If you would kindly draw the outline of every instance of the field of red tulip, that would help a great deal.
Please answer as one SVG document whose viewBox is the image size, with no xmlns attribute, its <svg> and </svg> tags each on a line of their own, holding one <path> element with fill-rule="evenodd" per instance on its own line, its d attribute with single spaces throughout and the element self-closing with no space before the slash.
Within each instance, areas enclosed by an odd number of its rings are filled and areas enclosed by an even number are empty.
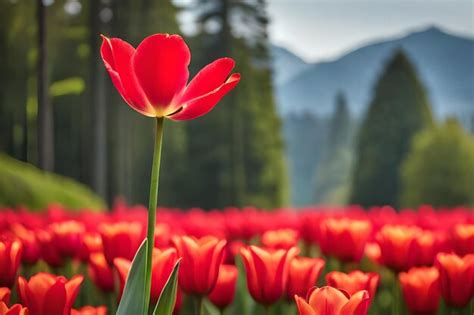
<svg viewBox="0 0 474 315">
<path fill-rule="evenodd" d="M 217 211 L 158 209 L 153 254 L 151 296 L 152 303 L 156 302 L 177 261 L 181 260 L 178 279 L 177 299 L 174 308 L 174 314 L 285 314 L 317 315 L 360 314 L 472 314 L 474 290 L 474 211 L 465 208 L 437 210 L 425 206 L 416 211 L 408 210 L 397 212 L 390 208 L 376 208 L 366 211 L 357 207 L 308 209 L 297 211 L 286 209 L 269 212 L 251 208 Z M 115 314 L 125 284 L 132 260 L 146 233 L 147 212 L 145 208 L 116 205 L 112 212 L 96 213 L 88 211 L 69 212 L 59 206 L 51 206 L 42 214 L 35 214 L 19 209 L 1 209 L 0 216 L 0 314 L 61 315 L 69 314 L 84 315 Z"/>
</svg>

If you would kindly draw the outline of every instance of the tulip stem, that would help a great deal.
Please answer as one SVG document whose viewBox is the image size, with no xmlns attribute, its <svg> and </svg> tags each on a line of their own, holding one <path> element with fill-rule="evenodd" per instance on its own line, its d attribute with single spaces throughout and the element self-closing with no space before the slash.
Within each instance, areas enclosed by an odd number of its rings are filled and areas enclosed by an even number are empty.
<svg viewBox="0 0 474 315">
<path fill-rule="evenodd" d="M 152 267 L 152 256 L 154 245 L 154 236 L 156 221 L 156 215 L 158 192 L 160 168 L 163 133 L 164 118 L 159 116 L 156 120 L 156 132 L 155 139 L 153 160 L 150 187 L 147 234 L 148 244 L 146 262 L 145 303 L 145 314 L 148 314 L 148 310 L 150 301 Z"/>
<path fill-rule="evenodd" d="M 195 304 L 195 315 L 200 315 L 204 314 L 203 303 L 204 297 L 200 295 L 197 295 L 193 297 Z"/>
</svg>

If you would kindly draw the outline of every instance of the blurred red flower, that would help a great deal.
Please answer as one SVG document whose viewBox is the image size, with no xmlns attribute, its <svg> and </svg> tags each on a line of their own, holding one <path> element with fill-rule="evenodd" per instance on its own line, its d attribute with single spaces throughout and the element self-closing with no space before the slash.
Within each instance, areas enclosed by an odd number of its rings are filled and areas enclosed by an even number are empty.
<svg viewBox="0 0 474 315">
<path fill-rule="evenodd" d="M 381 253 L 381 263 L 397 272 L 406 270 L 413 266 L 414 258 L 416 254 L 414 251 L 415 247 L 415 239 L 421 234 L 421 229 L 416 227 L 396 225 L 384 225 L 376 235 L 376 239 L 380 247 Z"/>
<path fill-rule="evenodd" d="M 399 275 L 399 279 L 405 302 L 410 313 L 416 315 L 432 315 L 436 314 L 440 300 L 439 273 L 437 269 L 433 267 L 413 267 L 407 272 L 401 272 Z"/>
<path fill-rule="evenodd" d="M 26 308 L 19 304 L 16 304 L 12 306 L 9 308 L 6 304 L 6 303 L 0 301 L 0 314 L 3 315 L 28 315 L 30 314 L 27 308 Z M 32 312 L 31 315 L 34 315 Z"/>
<path fill-rule="evenodd" d="M 295 295 L 304 296 L 308 292 L 310 288 L 316 286 L 318 279 L 325 265 L 325 261 L 319 258 L 296 257 L 291 260 L 289 268 L 287 284 L 286 288 L 287 300 L 293 300 Z"/>
<path fill-rule="evenodd" d="M 292 229 L 280 229 L 278 230 L 273 230 L 267 231 L 262 235 L 261 240 L 262 246 L 273 249 L 290 249 L 290 248 L 298 245 L 298 232 Z"/>
<path fill-rule="evenodd" d="M 321 222 L 320 231 L 320 245 L 322 252 L 326 255 L 333 255 L 342 261 L 349 262 L 355 261 L 356 262 L 360 261 L 364 253 L 365 246 L 369 238 L 371 231 L 371 225 L 369 221 L 344 218 L 340 219 L 333 218 L 329 218 Z"/>
<path fill-rule="evenodd" d="M 73 220 L 66 221 L 53 223 L 49 225 L 49 229 L 52 235 L 52 245 L 56 247 L 60 255 L 67 257 L 75 257 L 77 256 L 81 246 L 83 234 L 85 233 L 85 229 L 84 225 L 80 222 Z"/>
<path fill-rule="evenodd" d="M 342 272 L 336 271 L 331 272 L 326 275 L 326 280 L 328 285 L 345 291 L 352 295 L 361 290 L 366 290 L 369 294 L 371 301 L 375 296 L 380 279 L 380 277 L 377 273 L 371 272 L 365 273 L 359 270 L 355 270 L 347 274 Z"/>
<path fill-rule="evenodd" d="M 187 84 L 189 75 L 188 68 L 191 55 L 188 47 L 180 35 L 154 34 L 144 39 L 136 49 L 126 42 L 120 39 L 103 37 L 101 52 L 102 59 L 114 85 L 128 105 L 140 113 L 150 117 L 165 117 L 175 120 L 186 120 L 193 119 L 206 114 L 217 104 L 220 99 L 237 85 L 240 79 L 240 74 L 233 74 L 229 76 L 234 66 L 234 61 L 229 58 L 218 59 L 201 70 L 189 84 Z"/>
<path fill-rule="evenodd" d="M 124 258 L 130 260 L 134 258 L 136 252 L 139 247 L 142 240 L 142 224 L 135 222 L 117 222 L 113 223 L 104 223 L 99 226 L 99 230 L 102 240 L 103 248 L 106 259 L 109 265 L 112 265 L 115 258 Z"/>
<path fill-rule="evenodd" d="M 94 284 L 100 289 L 105 292 L 113 292 L 115 287 L 114 282 L 114 276 L 112 267 L 108 265 L 107 261 L 103 253 L 94 253 L 90 255 L 89 259 L 88 272 L 91 279 Z"/>
<path fill-rule="evenodd" d="M 22 258 L 22 262 L 31 265 L 36 263 L 39 259 L 41 254 L 41 250 L 39 242 L 34 231 L 26 228 L 22 224 L 16 223 L 11 226 L 11 229 L 14 234 L 22 243 L 23 247 Z"/>
<path fill-rule="evenodd" d="M 263 305 L 270 305 L 278 301 L 282 296 L 286 287 L 291 260 L 297 255 L 298 249 L 293 247 L 288 250 L 268 250 L 254 246 L 240 248 L 246 272 L 247 284 L 250 293 L 254 300 Z"/>
<path fill-rule="evenodd" d="M 72 309 L 71 314 L 72 315 L 107 315 L 107 310 L 105 306 L 100 306 L 96 307 L 90 306 L 85 306 L 80 309 Z"/>
<path fill-rule="evenodd" d="M 474 224 L 458 224 L 453 228 L 452 235 L 453 243 L 456 253 L 460 255 L 474 254 Z"/>
<path fill-rule="evenodd" d="M 75 276 L 69 281 L 64 277 L 41 272 L 31 277 L 29 281 L 20 276 L 18 279 L 18 294 L 23 305 L 27 307 L 32 315 L 66 315 L 70 313 L 74 302 L 79 291 L 79 288 L 83 280 L 82 275 Z"/>
<path fill-rule="evenodd" d="M 12 287 L 15 282 L 15 279 L 20 265 L 22 252 L 22 243 L 16 239 L 12 239 L 8 237 L 4 237 L 0 239 L 0 287 Z"/>
<path fill-rule="evenodd" d="M 219 269 L 219 273 L 218 278 L 216 284 L 214 288 L 211 292 L 208 297 L 211 302 L 221 310 L 225 309 L 228 306 L 233 302 L 235 294 L 238 271 L 237 267 L 233 265 L 226 265 L 222 264 Z"/>
<path fill-rule="evenodd" d="M 298 308 L 299 315 L 363 315 L 367 314 L 369 303 L 369 295 L 367 291 L 360 291 L 351 296 L 333 287 L 326 286 L 319 288 L 314 288 L 309 291 L 307 301 L 299 296 L 295 296 L 296 303 Z"/>
<path fill-rule="evenodd" d="M 222 261 L 226 242 L 215 237 L 209 236 L 198 239 L 193 237 L 184 236 L 174 237 L 173 241 L 180 257 L 182 257 L 179 273 L 179 286 L 187 293 L 204 295 L 209 293 L 214 287 L 218 277 L 219 267 Z"/>
<path fill-rule="evenodd" d="M 435 264 L 439 271 L 441 287 L 441 293 L 447 304 L 460 308 L 463 307 L 469 303 L 470 299 L 474 297 L 474 254 L 471 254 L 461 257 L 455 254 L 439 253 L 436 258 Z"/>
<path fill-rule="evenodd" d="M 10 300 L 11 292 L 9 288 L 5 287 L 1 287 L 0 290 L 0 302 L 4 302 L 5 304 L 9 304 Z"/>
</svg>

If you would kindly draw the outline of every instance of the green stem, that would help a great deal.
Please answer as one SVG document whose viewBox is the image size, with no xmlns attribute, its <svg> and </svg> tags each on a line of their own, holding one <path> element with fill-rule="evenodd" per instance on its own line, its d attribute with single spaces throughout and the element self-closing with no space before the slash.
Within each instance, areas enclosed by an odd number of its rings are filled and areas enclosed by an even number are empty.
<svg viewBox="0 0 474 315">
<path fill-rule="evenodd" d="M 197 295 L 193 297 L 193 298 L 195 302 L 195 315 L 203 315 L 204 313 L 203 304 L 203 300 L 204 300 L 203 296 Z"/>
<path fill-rule="evenodd" d="M 149 203 L 148 216 L 147 237 L 148 241 L 146 271 L 145 296 L 145 314 L 148 314 L 148 310 L 150 301 L 151 281 L 152 265 L 152 256 L 154 245 L 154 234 L 156 222 L 156 214 L 158 194 L 159 179 L 161 155 L 163 132 L 163 127 L 164 121 L 163 117 L 157 117 L 156 132 L 154 150 L 150 188 Z"/>
</svg>

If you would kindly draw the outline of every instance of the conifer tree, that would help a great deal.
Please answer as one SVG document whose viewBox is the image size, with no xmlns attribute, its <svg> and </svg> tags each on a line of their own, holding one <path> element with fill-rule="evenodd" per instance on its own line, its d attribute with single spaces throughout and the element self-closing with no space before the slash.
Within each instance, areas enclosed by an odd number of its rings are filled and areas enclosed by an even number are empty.
<svg viewBox="0 0 474 315">
<path fill-rule="evenodd" d="M 408 151 L 412 138 L 416 133 L 432 123 L 430 107 L 425 91 L 413 67 L 404 52 L 398 50 L 388 63 L 376 85 L 373 99 L 369 106 L 368 111 L 361 127 L 356 148 L 356 158 L 354 170 L 350 202 L 368 207 L 378 205 L 387 205 L 398 206 L 397 202 L 400 189 L 399 176 L 400 166 Z"/>
</svg>

